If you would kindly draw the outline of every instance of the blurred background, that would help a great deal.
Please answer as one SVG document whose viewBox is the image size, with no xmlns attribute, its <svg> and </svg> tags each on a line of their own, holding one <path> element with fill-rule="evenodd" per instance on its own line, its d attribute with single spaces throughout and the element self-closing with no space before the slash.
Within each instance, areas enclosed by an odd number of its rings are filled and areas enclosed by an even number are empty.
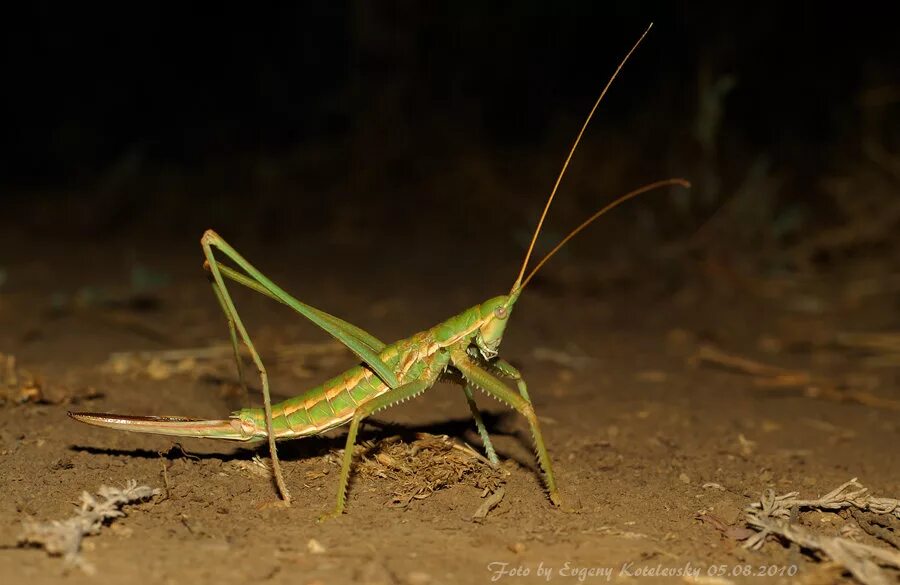
<svg viewBox="0 0 900 585">
<path fill-rule="evenodd" d="M 564 2 L 440 3 L 359 1 L 209 8 L 179 5 L 103 8 L 31 2 L 3 20 L 4 113 L 0 175 L 4 232 L 51 241 L 167 239 L 189 248 L 206 227 L 269 246 L 304 240 L 335 246 L 410 241 L 432 244 L 495 239 L 521 251 L 566 152 L 590 106 L 617 63 L 651 20 L 656 25 L 608 96 L 571 167 L 542 242 L 545 247 L 605 201 L 639 184 L 674 175 L 691 179 L 694 190 L 650 195 L 620 211 L 574 246 L 591 254 L 615 241 L 624 248 L 681 254 L 715 249 L 765 256 L 779 268 L 827 262 L 866 246 L 885 246 L 900 220 L 899 91 L 896 33 L 875 2 L 838 13 L 811 3 Z M 840 242 L 816 240 L 818 232 L 839 227 L 851 229 Z M 766 253 L 791 249 L 775 261 Z"/>
<path fill-rule="evenodd" d="M 900 471 L 900 66 L 897 26 L 882 3 L 744 2 L 331 1 L 308 3 L 17 3 L 0 17 L 0 104 L 0 514 L 10 550 L 21 518 L 65 518 L 77 493 L 134 479 L 166 488 L 166 498 L 137 513 L 131 528 L 112 534 L 87 555 L 110 583 L 146 580 L 204 583 L 220 572 L 294 582 L 475 582 L 496 559 L 610 567 L 625 561 L 734 568 L 794 566 L 811 547 L 766 545 L 763 557 L 743 551 L 744 511 L 765 489 L 823 495 L 855 476 L 879 496 L 896 497 Z M 635 187 L 669 177 L 687 177 L 694 188 L 660 190 L 626 203 L 575 239 L 529 284 L 504 341 L 503 356 L 523 370 L 572 515 L 551 512 L 542 492 L 524 420 L 502 405 L 478 398 L 501 456 L 513 464 L 508 497 L 485 525 L 470 521 L 484 486 L 405 498 L 402 522 L 386 502 L 400 501 L 383 480 L 407 463 L 354 475 L 350 507 L 356 541 L 378 548 L 373 559 L 348 546 L 345 523 L 306 526 L 331 501 L 342 434 L 280 446 L 297 504 L 290 514 L 262 512 L 261 503 L 275 501 L 249 450 L 96 429 L 67 419 L 66 410 L 219 417 L 261 400 L 255 369 L 247 361 L 248 394 L 237 379 L 225 319 L 204 275 L 199 238 L 211 227 L 285 290 L 388 341 L 403 339 L 510 288 L 542 207 L 579 128 L 616 66 L 651 21 L 655 25 L 617 79 L 572 161 L 538 243 L 538 257 L 596 209 Z M 358 360 L 318 328 L 269 299 L 233 285 L 233 297 L 270 372 L 276 401 L 317 385 Z M 446 433 L 480 445 L 465 403 L 454 388 L 378 413 L 376 418 L 406 430 Z M 794 526 L 884 546 L 888 523 L 855 512 L 830 519 L 816 510 Z M 20 550 L 0 554 L 0 574 L 57 575 Z M 817 574 L 803 564 L 806 583 L 841 580 L 839 563 L 829 562 Z M 398 449 L 390 425 L 363 433 Z"/>
</svg>

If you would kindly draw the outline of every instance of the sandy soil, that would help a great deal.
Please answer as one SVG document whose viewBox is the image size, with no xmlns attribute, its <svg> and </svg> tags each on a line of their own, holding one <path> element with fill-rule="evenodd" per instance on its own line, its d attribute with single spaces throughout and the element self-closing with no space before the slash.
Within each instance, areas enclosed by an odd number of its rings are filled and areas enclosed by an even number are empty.
<svg viewBox="0 0 900 585">
<path fill-rule="evenodd" d="M 745 281 L 680 267 L 676 278 L 637 264 L 626 281 L 612 277 L 594 260 L 557 259 L 559 265 L 524 295 L 513 316 L 501 351 L 527 378 L 561 488 L 564 509 L 553 509 L 541 485 L 524 420 L 483 396 L 479 399 L 508 476 L 497 476 L 473 457 L 417 432 L 445 436 L 481 449 L 460 390 L 441 384 L 420 398 L 380 414 L 365 428 L 344 517 L 319 524 L 315 519 L 333 506 L 344 429 L 323 437 L 283 444 L 281 452 L 295 504 L 279 508 L 273 484 L 255 458 L 267 461 L 266 450 L 204 440 L 181 441 L 88 427 L 66 418 L 67 410 L 221 417 L 244 404 L 229 357 L 164 364 L 109 360 L 112 353 L 210 347 L 228 343 L 225 323 L 199 267 L 200 252 L 195 239 L 155 244 L 50 246 L 9 235 L 5 250 L 30 248 L 27 256 L 4 255 L 7 281 L 0 293 L 0 351 L 16 358 L 17 380 L 5 380 L 7 399 L 0 409 L 0 574 L 4 583 L 127 583 L 471 583 L 606 582 L 603 573 L 696 569 L 702 578 L 718 573 L 732 582 L 760 582 L 742 572 L 774 571 L 776 581 L 840 579 L 799 550 L 771 542 L 758 553 L 741 548 L 742 510 L 768 489 L 818 496 L 855 477 L 877 494 L 900 497 L 900 428 L 898 370 L 834 342 L 838 333 L 897 330 L 898 308 L 888 289 L 857 287 L 886 273 L 884 267 L 850 263 L 823 277 Z M 516 251 L 509 246 L 465 264 L 435 262 L 474 242 L 448 243 L 426 250 L 395 249 L 395 262 L 356 261 L 362 246 L 321 246 L 301 239 L 286 251 L 255 243 L 233 242 L 297 297 L 342 316 L 385 339 L 402 338 L 507 288 Z M 261 297 L 240 293 L 237 302 L 270 366 L 276 394 L 289 397 L 354 363 L 351 355 L 331 349 L 324 334 Z M 65 519 L 83 492 L 132 480 L 163 491 L 85 541 L 82 555 L 97 571 L 91 577 L 36 548 L 15 547 L 22 521 Z M 760 378 L 692 359 L 705 343 L 727 353 L 812 375 L 812 381 L 775 388 L 759 385 Z M 127 283 L 128 258 L 135 248 L 143 264 L 168 277 L 147 299 L 135 299 Z M 849 520 L 837 514 L 804 515 L 801 521 L 824 534 L 837 534 Z M 479 522 L 472 519 L 487 490 L 503 488 L 506 497 Z M 848 396 L 847 388 L 888 402 L 871 405 L 833 399 Z M 33 377 L 41 396 L 28 388 Z"/>
</svg>

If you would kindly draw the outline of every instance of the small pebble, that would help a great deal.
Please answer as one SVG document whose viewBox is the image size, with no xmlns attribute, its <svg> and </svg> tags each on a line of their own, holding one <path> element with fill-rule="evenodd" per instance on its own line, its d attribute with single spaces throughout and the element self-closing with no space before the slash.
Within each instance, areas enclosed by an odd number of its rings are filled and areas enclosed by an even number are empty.
<svg viewBox="0 0 900 585">
<path fill-rule="evenodd" d="M 690 484 L 691 481 L 689 477 L 686 473 L 682 472 L 679 476 L 679 480 L 682 482 L 686 484 Z"/>
<path fill-rule="evenodd" d="M 516 542 L 508 545 L 508 549 L 512 552 L 517 554 L 521 554 L 526 550 L 526 546 L 520 542 Z"/>
</svg>

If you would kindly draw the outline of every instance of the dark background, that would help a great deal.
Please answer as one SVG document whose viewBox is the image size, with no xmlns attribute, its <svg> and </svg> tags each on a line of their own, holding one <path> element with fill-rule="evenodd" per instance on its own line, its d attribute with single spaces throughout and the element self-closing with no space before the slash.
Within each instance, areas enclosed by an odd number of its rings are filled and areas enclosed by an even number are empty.
<svg viewBox="0 0 900 585">
<path fill-rule="evenodd" d="M 3 126 L 0 177 L 8 220 L 35 233 L 74 238 L 101 238 L 147 228 L 157 234 L 184 237 L 209 227 L 283 242 L 300 229 L 326 233 L 432 229 L 450 223 L 449 233 L 472 237 L 485 228 L 471 218 L 494 212 L 512 231 L 531 224 L 584 115 L 619 60 L 651 20 L 656 25 L 609 94 L 573 166 L 559 220 L 571 223 L 620 191 L 669 175 L 692 178 L 696 188 L 685 199 L 645 204 L 654 216 L 647 230 L 663 237 L 694 232 L 741 189 L 758 188 L 767 193 L 750 199 L 752 222 L 781 225 L 769 239 L 788 237 L 841 214 L 818 183 L 823 176 L 851 172 L 869 142 L 889 153 L 898 139 L 896 37 L 877 4 L 860 3 L 838 11 L 813 2 L 780 3 L 582 2 L 426 3 L 408 2 L 327 2 L 270 6 L 157 5 L 101 7 L 35 3 L 3 18 Z M 896 195 L 888 184 L 879 197 Z"/>
</svg>

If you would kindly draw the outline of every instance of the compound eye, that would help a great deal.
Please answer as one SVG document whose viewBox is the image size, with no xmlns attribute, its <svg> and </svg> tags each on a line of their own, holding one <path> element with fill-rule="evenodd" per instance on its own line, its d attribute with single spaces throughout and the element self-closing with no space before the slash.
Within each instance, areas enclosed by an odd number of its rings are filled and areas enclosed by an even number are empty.
<svg viewBox="0 0 900 585">
<path fill-rule="evenodd" d="M 497 318 L 503 320 L 507 318 L 508 314 L 506 307 L 500 306 L 496 308 L 495 307 L 494 313 Z"/>
</svg>

